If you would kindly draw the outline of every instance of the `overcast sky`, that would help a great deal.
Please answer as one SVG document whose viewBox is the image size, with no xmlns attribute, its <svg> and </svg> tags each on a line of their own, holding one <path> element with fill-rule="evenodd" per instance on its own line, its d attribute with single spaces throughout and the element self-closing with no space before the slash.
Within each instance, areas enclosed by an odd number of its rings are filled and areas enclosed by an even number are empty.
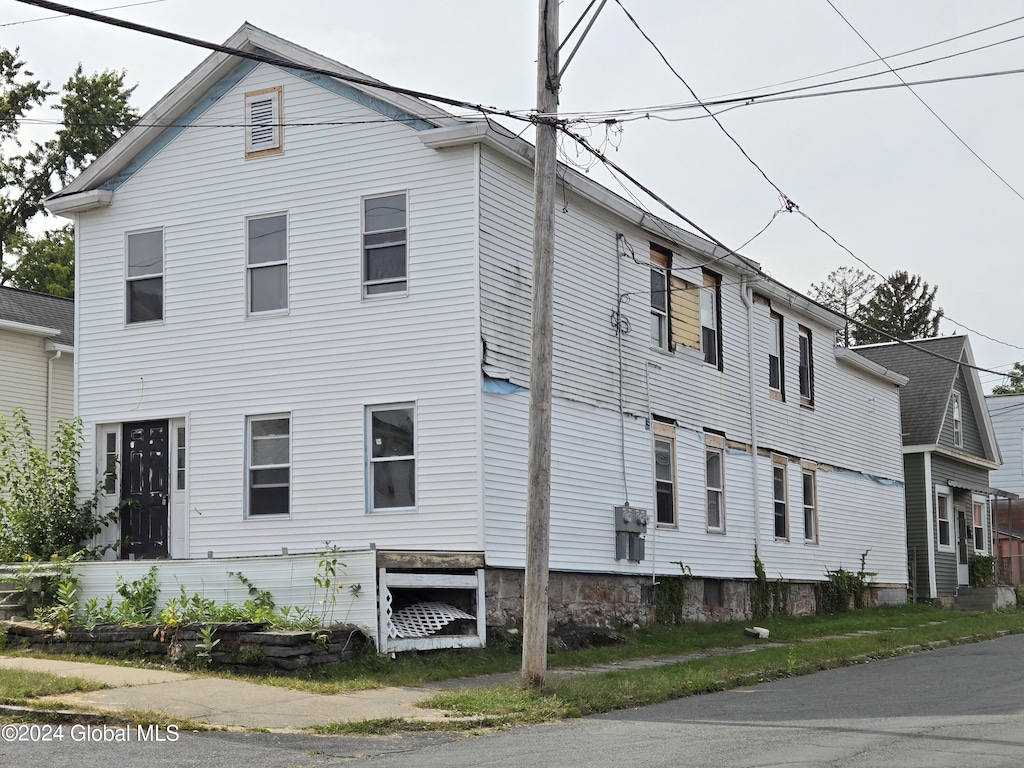
<svg viewBox="0 0 1024 768">
<path fill-rule="evenodd" d="M 946 123 L 1014 189 L 1008 188 L 904 88 L 743 106 L 719 116 L 726 128 L 791 200 L 860 258 L 885 275 L 904 269 L 938 286 L 938 303 L 947 312 L 940 334 L 975 330 L 1009 345 L 969 334 L 979 365 L 1003 370 L 1024 357 L 1020 305 L 1024 275 L 1018 223 L 1024 219 L 1023 74 L 918 86 L 916 91 Z M 221 43 L 245 21 L 393 84 L 502 108 L 527 110 L 534 102 L 537 3 L 532 0 L 246 0 L 162 0 L 109 11 L 110 15 Z M 702 100 L 762 87 L 873 60 L 872 52 L 826 0 L 621 0 Z M 712 121 L 689 109 L 621 123 L 622 133 L 600 126 L 579 126 L 618 163 L 731 248 L 741 245 L 766 225 L 780 205 L 777 193 Z M 888 56 L 1001 23 L 1000 27 L 890 60 L 897 67 L 992 44 L 991 48 L 900 72 L 909 81 L 1024 68 L 1024 40 L 1002 42 L 1024 34 L 1024 0 L 831 0 L 880 55 Z M 144 112 L 208 54 L 204 50 L 74 18 L 39 19 L 51 13 L 11 0 L 0 0 L 0 46 L 17 47 L 36 75 L 60 85 L 80 61 L 86 70 L 125 69 L 137 88 L 133 101 Z M 614 1 L 610 0 L 563 78 L 560 111 L 594 113 L 691 101 L 690 95 Z M 779 215 L 765 233 L 741 250 L 778 280 L 804 292 L 838 266 L 865 268 L 804 218 L 792 213 Z M 839 86 L 845 88 L 898 82 L 878 62 L 808 82 L 821 82 L 876 72 L 887 73 Z M 560 24 L 564 36 L 588 4 L 588 0 L 564 0 Z M 127 4 L 128 0 L 69 0 L 67 5 L 92 10 Z M 599 167 L 588 171 L 619 194 L 624 190 Z M 986 390 L 1000 378 L 982 373 Z M 671 218 L 653 202 L 644 201 L 653 211 Z"/>
</svg>

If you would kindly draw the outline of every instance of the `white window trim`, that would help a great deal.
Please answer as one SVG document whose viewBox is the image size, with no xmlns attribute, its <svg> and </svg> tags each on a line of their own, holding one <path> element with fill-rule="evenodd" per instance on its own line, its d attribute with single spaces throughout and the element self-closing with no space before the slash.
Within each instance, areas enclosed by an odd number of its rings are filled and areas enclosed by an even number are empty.
<svg viewBox="0 0 1024 768">
<path fill-rule="evenodd" d="M 669 270 L 653 263 L 650 266 L 651 273 L 659 273 L 662 277 L 665 287 L 664 291 L 665 307 L 664 311 L 654 306 L 654 293 L 651 294 L 650 308 L 651 318 L 658 318 L 661 340 L 661 344 L 656 344 L 654 338 L 650 339 L 651 348 L 669 352 L 671 346 L 670 335 L 670 318 L 669 295 L 670 291 L 669 278 Z"/>
<path fill-rule="evenodd" d="M 954 447 L 963 448 L 963 411 L 961 397 L 959 392 L 954 391 L 952 395 L 951 412 Z"/>
<path fill-rule="evenodd" d="M 676 430 L 674 425 L 661 422 L 652 422 L 652 464 L 651 468 L 654 496 L 653 513 L 652 517 L 657 528 L 672 529 L 678 528 L 679 522 L 679 495 L 677 469 L 676 436 Z M 672 522 L 658 522 L 657 499 L 657 489 L 656 452 L 655 448 L 657 438 L 669 442 L 672 477 Z"/>
<path fill-rule="evenodd" d="M 366 301 L 374 301 L 385 300 L 389 298 L 401 298 L 409 295 L 410 277 L 410 228 L 409 224 L 411 195 L 409 189 L 404 189 L 366 195 L 361 198 L 359 210 L 360 234 L 360 280 L 361 300 Z M 402 282 L 396 279 L 370 281 L 367 277 L 367 251 L 365 239 L 368 234 L 377 234 L 399 230 L 393 229 L 366 231 L 366 202 L 397 195 L 403 195 L 405 199 L 405 266 L 404 289 L 373 294 L 367 293 L 367 286 Z"/>
<path fill-rule="evenodd" d="M 420 502 L 420 489 L 419 474 L 420 466 L 418 450 L 419 431 L 418 422 L 418 409 L 415 401 L 367 404 L 364 408 L 365 454 L 365 506 L 367 513 L 376 515 L 399 512 L 414 512 L 418 510 Z M 372 427 L 372 416 L 374 412 L 392 410 L 405 410 L 412 409 L 413 433 L 413 454 L 404 456 L 374 458 L 372 447 L 373 436 Z M 412 460 L 415 504 L 411 506 L 399 507 L 387 507 L 375 508 L 374 503 L 374 482 L 373 465 L 394 460 Z"/>
<path fill-rule="evenodd" d="M 124 257 L 124 327 L 131 328 L 153 326 L 163 324 L 167 315 L 166 296 L 166 232 L 164 227 L 152 227 L 125 232 L 123 249 Z M 154 273 L 129 277 L 129 237 L 136 235 L 143 235 L 154 232 L 161 232 L 161 269 L 159 273 Z M 152 279 L 157 277 L 161 278 L 161 319 L 131 322 L 130 315 L 129 283 L 146 279 Z"/>
<path fill-rule="evenodd" d="M 724 346 L 722 342 L 719 318 L 721 313 L 720 303 L 721 297 L 721 277 L 706 270 L 702 270 L 704 284 L 700 286 L 698 297 L 698 320 L 700 327 L 700 350 L 705 363 L 722 371 L 723 363 Z M 707 360 L 708 351 L 705 347 L 704 338 L 704 328 L 714 331 L 714 347 L 715 359 L 713 363 Z M 704 296 L 710 296 L 710 324 L 705 323 L 705 309 Z M 713 280 L 712 286 L 707 284 L 707 280 Z"/>
<path fill-rule="evenodd" d="M 934 514 L 935 520 L 935 539 L 937 551 L 948 552 L 955 552 L 956 542 L 956 524 L 953 506 L 953 496 L 952 491 L 948 486 L 936 485 L 934 490 L 935 502 Z M 942 544 L 939 529 L 939 509 L 938 500 L 939 496 L 946 500 L 946 520 L 948 524 L 949 544 Z"/>
<path fill-rule="evenodd" d="M 988 497 L 981 495 L 973 494 L 971 502 L 971 511 L 970 524 L 973 529 L 973 553 L 978 554 L 989 555 L 989 520 Z M 981 524 L 980 528 L 974 525 L 974 507 L 977 503 L 982 505 L 981 520 Z M 980 529 L 982 534 L 981 539 L 981 547 L 978 546 L 978 538 L 977 534 Z"/>
<path fill-rule="evenodd" d="M 121 434 L 122 428 L 120 424 L 107 424 L 99 427 L 99 436 L 97 456 L 97 483 L 101 494 L 108 498 L 117 498 L 120 491 L 121 447 Z M 107 444 L 109 436 L 114 436 L 114 466 L 108 470 L 108 456 L 112 455 L 107 451 Z M 108 472 L 112 475 L 113 483 L 113 490 L 106 491 L 106 483 Z"/>
<path fill-rule="evenodd" d="M 247 215 L 244 220 L 244 247 L 246 275 L 245 280 L 245 304 L 247 317 L 262 317 L 286 315 L 290 312 L 290 289 L 291 271 L 290 267 L 291 235 L 291 224 L 289 211 L 275 211 L 275 212 Z M 249 222 L 256 220 L 274 218 L 284 216 L 285 222 L 285 252 L 283 261 L 265 262 L 255 265 L 250 265 L 249 236 Z M 251 307 L 252 290 L 251 277 L 253 271 L 258 269 L 276 266 L 285 266 L 285 307 L 258 311 L 253 311 Z"/>
<path fill-rule="evenodd" d="M 243 483 L 244 491 L 244 518 L 250 520 L 258 520 L 269 519 L 278 520 L 291 517 L 294 500 L 294 481 L 292 469 L 294 421 L 291 412 L 280 412 L 276 413 L 246 416 L 245 423 L 245 474 Z M 271 420 L 288 418 L 289 460 L 287 464 L 258 465 L 257 469 L 288 469 L 288 508 L 287 512 L 251 514 L 250 506 L 251 472 L 253 468 L 252 461 L 252 422 Z"/>
<path fill-rule="evenodd" d="M 797 367 L 798 377 L 798 389 L 801 405 L 813 409 L 815 397 L 814 366 L 813 355 L 813 337 L 811 329 L 798 324 L 798 363 Z M 803 362 L 803 356 L 799 348 L 799 340 L 807 338 L 807 354 L 806 365 L 808 374 L 807 379 L 808 387 L 805 394 L 802 378 L 800 374 Z"/>
<path fill-rule="evenodd" d="M 774 399 L 785 401 L 785 357 L 784 334 L 784 322 L 781 314 L 771 311 L 769 315 L 769 348 L 768 352 L 769 366 L 768 385 L 770 396 Z M 778 361 L 779 375 L 778 387 L 771 384 L 771 375 L 770 370 L 772 357 L 777 357 Z M 772 341 L 777 346 L 777 355 L 772 355 Z"/>
<path fill-rule="evenodd" d="M 776 541 L 789 541 L 791 534 L 791 513 L 789 500 L 788 475 L 788 459 L 784 457 L 772 456 L 772 471 L 771 478 L 773 503 L 772 507 L 773 515 L 772 522 L 773 536 Z M 781 501 L 785 510 L 785 537 L 780 537 L 775 534 L 776 505 Z M 782 471 L 783 483 L 783 499 L 778 499 L 775 494 L 775 472 L 778 469 Z"/>
<path fill-rule="evenodd" d="M 725 456 L 724 441 L 716 440 L 707 435 L 706 439 L 704 455 L 705 467 L 705 518 L 706 532 L 720 534 L 726 534 L 725 475 Z M 715 453 L 719 456 L 720 468 L 720 487 L 713 487 L 708 484 L 707 469 L 707 457 L 708 453 Z M 708 517 L 708 510 L 707 506 L 708 494 L 716 490 L 719 494 L 719 526 L 711 526 Z"/>
<path fill-rule="evenodd" d="M 283 86 L 277 86 L 244 93 L 244 146 L 246 159 L 261 157 L 283 153 L 283 137 L 284 129 L 283 106 Z M 270 94 L 274 120 L 273 126 L 274 140 L 273 145 L 253 150 L 252 133 L 252 127 L 250 115 L 250 106 L 254 101 L 261 100 Z M 276 93 L 276 100 L 272 97 Z"/>
<path fill-rule="evenodd" d="M 806 465 L 802 467 L 801 477 L 802 510 L 803 516 L 804 540 L 805 544 L 818 544 L 820 535 L 819 526 L 818 501 L 818 481 L 816 468 Z M 812 492 L 813 497 L 808 504 L 805 492 L 804 477 L 811 477 Z M 807 525 L 808 511 L 810 511 L 813 527 L 812 535 L 808 537 Z"/>
</svg>

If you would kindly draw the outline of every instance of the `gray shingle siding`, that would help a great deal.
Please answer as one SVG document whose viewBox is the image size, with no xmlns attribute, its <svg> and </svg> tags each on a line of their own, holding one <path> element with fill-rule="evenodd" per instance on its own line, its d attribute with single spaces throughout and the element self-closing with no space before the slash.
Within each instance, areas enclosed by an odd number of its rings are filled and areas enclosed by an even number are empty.
<svg viewBox="0 0 1024 768">
<path fill-rule="evenodd" d="M 919 600 L 927 599 L 929 595 L 929 572 L 927 538 L 926 497 L 924 491 L 924 454 L 907 454 L 904 459 L 908 559 L 912 579 L 916 574 L 915 585 L 915 594 Z"/>
</svg>

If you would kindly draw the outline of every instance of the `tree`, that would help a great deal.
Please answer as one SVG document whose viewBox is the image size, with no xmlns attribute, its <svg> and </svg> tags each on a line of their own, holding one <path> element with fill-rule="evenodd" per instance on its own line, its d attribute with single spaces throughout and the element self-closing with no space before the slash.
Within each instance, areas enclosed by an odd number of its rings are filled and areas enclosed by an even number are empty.
<svg viewBox="0 0 1024 768">
<path fill-rule="evenodd" d="M 877 286 L 869 299 L 861 306 L 856 315 L 857 325 L 853 334 L 857 344 L 866 344 L 886 342 L 896 339 L 909 340 L 937 336 L 940 319 L 945 315 L 942 308 L 935 309 L 934 304 L 937 286 L 931 287 L 918 275 L 911 275 L 905 271 L 898 271 Z"/>
<path fill-rule="evenodd" d="M 875 277 L 860 270 L 844 266 L 832 271 L 821 284 L 811 283 L 810 296 L 820 303 L 848 317 L 852 317 L 857 313 L 865 299 L 871 292 L 875 285 Z M 843 330 L 836 332 L 836 346 L 850 347 L 851 343 L 851 323 L 847 321 Z"/>
<path fill-rule="evenodd" d="M 35 217 L 45 213 L 44 200 L 83 169 L 138 120 L 138 112 L 128 104 L 135 87 L 124 87 L 125 72 L 106 71 L 86 76 L 80 64 L 59 92 L 51 90 L 49 84 L 36 80 L 18 56 L 18 51 L 0 47 L 0 283 L 14 279 L 14 269 L 4 268 L 5 253 L 30 251 L 32 240 L 27 233 L 28 224 Z M 23 121 L 31 111 L 44 105 L 59 93 L 59 101 L 50 108 L 60 113 L 60 126 L 53 137 L 43 142 L 23 142 L 20 133 Z M 43 238 L 61 243 L 62 237 Z M 43 243 L 39 248 L 48 249 L 52 243 Z M 62 290 L 73 291 L 73 287 L 65 285 Z"/>
<path fill-rule="evenodd" d="M 16 288 L 70 298 L 74 297 L 74 235 L 73 226 L 69 224 L 35 239 L 25 233 L 12 239 L 9 251 L 16 259 L 13 265 L 5 268 L 0 276 L 0 282 L 7 283 Z"/>
<path fill-rule="evenodd" d="M 1016 362 L 1011 370 L 1006 375 L 1008 379 L 1007 383 L 997 385 L 993 387 L 992 394 L 1000 395 L 1009 394 L 1017 394 L 1024 393 L 1024 365 L 1020 362 Z"/>
</svg>

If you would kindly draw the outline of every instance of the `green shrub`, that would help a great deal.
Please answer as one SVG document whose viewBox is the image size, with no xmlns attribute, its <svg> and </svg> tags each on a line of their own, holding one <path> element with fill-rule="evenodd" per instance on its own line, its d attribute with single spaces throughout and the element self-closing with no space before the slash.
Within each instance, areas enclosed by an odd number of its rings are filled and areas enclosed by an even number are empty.
<svg viewBox="0 0 1024 768">
<path fill-rule="evenodd" d="M 96 514 L 99 488 L 83 504 L 78 502 L 77 468 L 81 446 L 81 420 L 61 420 L 55 433 L 53 450 L 49 453 L 33 443 L 28 419 L 24 409 L 15 408 L 10 419 L 0 414 L 0 562 L 15 562 L 27 559 L 48 560 L 53 557 L 67 557 L 76 552 L 116 517 L 117 509 L 101 517 Z M 85 549 L 86 556 L 99 556 L 105 548 Z"/>
<path fill-rule="evenodd" d="M 995 559 L 991 556 L 975 554 L 971 556 L 969 561 L 970 579 L 970 586 L 975 587 L 981 587 L 991 585 L 995 580 Z"/>
</svg>

